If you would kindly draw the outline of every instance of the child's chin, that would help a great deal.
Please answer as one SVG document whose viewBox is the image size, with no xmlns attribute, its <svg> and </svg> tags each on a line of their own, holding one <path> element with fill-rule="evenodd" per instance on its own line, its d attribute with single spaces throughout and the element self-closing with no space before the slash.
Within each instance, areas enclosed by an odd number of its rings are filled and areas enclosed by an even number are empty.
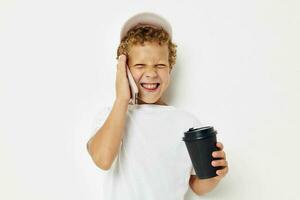
<svg viewBox="0 0 300 200">
<path fill-rule="evenodd" d="M 155 103 L 160 99 L 158 98 L 141 98 L 140 101 L 141 99 L 140 103 L 154 104 Z"/>
</svg>

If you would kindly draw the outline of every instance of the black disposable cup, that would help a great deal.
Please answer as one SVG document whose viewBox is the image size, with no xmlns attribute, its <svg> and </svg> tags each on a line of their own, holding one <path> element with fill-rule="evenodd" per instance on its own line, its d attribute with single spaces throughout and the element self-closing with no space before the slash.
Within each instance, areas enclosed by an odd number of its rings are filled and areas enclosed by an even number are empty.
<svg viewBox="0 0 300 200">
<path fill-rule="evenodd" d="M 197 176 L 201 179 L 205 179 L 217 176 L 216 171 L 223 168 L 222 166 L 215 167 L 211 165 L 212 160 L 218 160 L 223 158 L 212 158 L 212 151 L 218 151 L 220 148 L 216 147 L 217 139 L 216 135 L 217 133 L 212 126 L 206 126 L 199 128 L 193 129 L 195 128 L 191 128 L 186 132 L 184 133 L 184 137 L 182 138 L 185 143 L 190 157 Z"/>
</svg>

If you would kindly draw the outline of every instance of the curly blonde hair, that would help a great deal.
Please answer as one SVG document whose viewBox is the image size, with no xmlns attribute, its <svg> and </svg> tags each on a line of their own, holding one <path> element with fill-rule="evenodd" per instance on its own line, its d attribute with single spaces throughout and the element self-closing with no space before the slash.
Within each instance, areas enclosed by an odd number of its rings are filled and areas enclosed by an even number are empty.
<svg viewBox="0 0 300 200">
<path fill-rule="evenodd" d="M 169 65 L 171 71 L 174 65 L 175 65 L 176 59 L 176 51 L 177 45 L 172 42 L 169 35 L 166 31 L 161 28 L 155 28 L 151 26 L 143 25 L 141 26 L 137 25 L 128 31 L 126 35 L 121 41 L 118 47 L 117 51 L 117 55 L 116 60 L 122 54 L 128 56 L 129 51 L 131 46 L 138 44 L 144 44 L 144 42 L 156 42 L 160 45 L 168 44 L 169 56 Z"/>
</svg>

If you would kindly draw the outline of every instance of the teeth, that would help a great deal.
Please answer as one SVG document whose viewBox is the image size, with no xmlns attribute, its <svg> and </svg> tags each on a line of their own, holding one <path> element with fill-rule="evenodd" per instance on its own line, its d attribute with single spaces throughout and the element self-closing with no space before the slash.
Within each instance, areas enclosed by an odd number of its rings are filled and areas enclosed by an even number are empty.
<svg viewBox="0 0 300 200">
<path fill-rule="evenodd" d="M 153 89 L 157 87 L 158 85 L 158 83 L 154 84 L 148 84 L 142 83 L 141 85 L 146 88 L 149 89 Z"/>
</svg>

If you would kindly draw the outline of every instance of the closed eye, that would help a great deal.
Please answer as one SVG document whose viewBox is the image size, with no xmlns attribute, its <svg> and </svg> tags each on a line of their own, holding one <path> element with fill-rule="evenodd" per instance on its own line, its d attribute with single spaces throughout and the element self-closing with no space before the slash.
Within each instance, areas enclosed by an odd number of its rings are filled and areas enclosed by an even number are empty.
<svg viewBox="0 0 300 200">
<path fill-rule="evenodd" d="M 168 67 L 164 64 L 157 64 L 156 66 L 160 68 Z"/>
<path fill-rule="evenodd" d="M 134 67 L 144 67 L 146 65 L 144 64 L 135 64 Z"/>
<path fill-rule="evenodd" d="M 164 64 L 163 64 L 156 64 L 155 67 L 162 68 L 164 68 L 168 66 Z M 134 67 L 136 67 L 141 68 L 146 66 L 146 64 L 135 64 Z"/>
</svg>

